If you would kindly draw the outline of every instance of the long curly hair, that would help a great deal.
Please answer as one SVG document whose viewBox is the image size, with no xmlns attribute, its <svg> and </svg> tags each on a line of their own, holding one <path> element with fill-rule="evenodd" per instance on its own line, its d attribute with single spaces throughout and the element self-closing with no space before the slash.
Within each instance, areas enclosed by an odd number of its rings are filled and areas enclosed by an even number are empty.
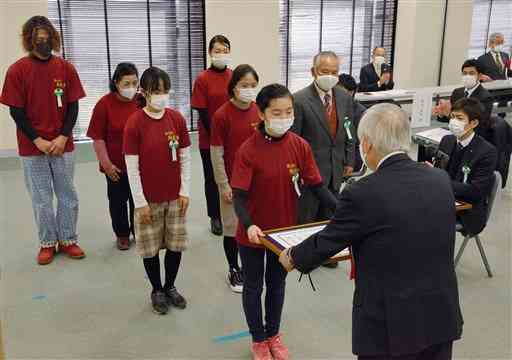
<svg viewBox="0 0 512 360">
<path fill-rule="evenodd" d="M 49 40 L 52 50 L 56 52 L 60 52 L 61 46 L 61 38 L 59 32 L 55 28 L 48 18 L 43 16 L 33 16 L 23 25 L 22 32 L 22 37 L 23 47 L 27 52 L 31 52 L 34 48 L 33 39 L 39 29 L 43 29 L 47 31 L 49 35 Z"/>
</svg>

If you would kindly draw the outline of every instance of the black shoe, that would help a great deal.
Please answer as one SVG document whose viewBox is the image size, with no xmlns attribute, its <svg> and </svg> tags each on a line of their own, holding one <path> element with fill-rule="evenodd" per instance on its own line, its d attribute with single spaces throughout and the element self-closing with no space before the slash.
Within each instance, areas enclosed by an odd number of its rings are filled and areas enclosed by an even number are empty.
<svg viewBox="0 0 512 360">
<path fill-rule="evenodd" d="M 166 294 L 162 291 L 153 291 L 151 295 L 151 299 L 153 310 L 156 314 L 163 315 L 167 314 L 169 310 L 169 306 L 166 298 Z"/>
<path fill-rule="evenodd" d="M 211 218 L 211 231 L 214 235 L 221 236 L 223 232 L 223 229 L 222 224 L 220 219 Z"/>
<path fill-rule="evenodd" d="M 241 271 L 234 270 L 230 270 L 227 277 L 227 282 L 233 292 L 238 293 L 242 293 L 243 291 L 243 276 Z"/>
<path fill-rule="evenodd" d="M 322 264 L 323 267 L 334 269 L 334 268 L 338 268 L 338 262 L 330 262 Z"/>
<path fill-rule="evenodd" d="M 180 309 L 185 309 L 187 305 L 186 299 L 179 293 L 175 287 L 173 287 L 173 288 L 165 290 L 165 294 L 167 299 L 167 303 L 176 307 Z"/>
</svg>

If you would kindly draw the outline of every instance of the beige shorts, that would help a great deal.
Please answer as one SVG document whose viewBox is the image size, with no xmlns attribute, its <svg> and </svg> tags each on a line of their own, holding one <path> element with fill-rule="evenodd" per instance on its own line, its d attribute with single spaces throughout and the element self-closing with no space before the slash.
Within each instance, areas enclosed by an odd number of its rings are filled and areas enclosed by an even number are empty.
<svg viewBox="0 0 512 360">
<path fill-rule="evenodd" d="M 230 237 L 235 237 L 238 223 L 238 220 L 234 208 L 234 204 L 226 202 L 223 198 L 221 193 L 220 195 L 220 209 L 221 217 L 223 228 L 223 235 Z"/>
<path fill-rule="evenodd" d="M 186 250 L 188 242 L 185 221 L 185 217 L 180 216 L 178 202 L 175 201 L 160 203 L 150 203 L 152 219 L 152 223 L 148 225 L 140 223 L 136 215 L 135 222 L 136 248 L 139 255 L 143 258 L 148 258 L 156 256 L 160 249 L 168 249 L 172 251 L 179 252 Z"/>
</svg>

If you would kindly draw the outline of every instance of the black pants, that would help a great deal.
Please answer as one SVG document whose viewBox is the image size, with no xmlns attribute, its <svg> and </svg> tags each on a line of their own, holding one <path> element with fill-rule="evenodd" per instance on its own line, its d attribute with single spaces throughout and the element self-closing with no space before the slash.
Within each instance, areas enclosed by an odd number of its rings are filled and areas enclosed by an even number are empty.
<svg viewBox="0 0 512 360">
<path fill-rule="evenodd" d="M 242 300 L 247 323 L 254 342 L 261 342 L 279 333 L 281 318 L 285 295 L 285 281 L 287 273 L 280 264 L 277 256 L 269 250 L 252 248 L 245 246 L 240 246 L 239 250 L 242 263 L 242 269 L 244 277 L 243 295 Z M 265 302 L 265 326 L 263 322 L 262 303 L 261 297 L 263 290 L 263 282 L 264 278 L 266 287 Z M 266 258 L 266 268 L 265 265 L 265 256 Z"/>
<path fill-rule="evenodd" d="M 115 234 L 118 237 L 128 237 L 132 234 L 134 234 L 134 205 L 127 174 L 120 174 L 120 179 L 116 182 L 113 181 L 106 175 L 107 183 L 107 192 L 109 203 L 109 209 L 112 222 L 112 226 Z M 129 212 L 128 209 L 128 204 L 129 206 Z"/>
<path fill-rule="evenodd" d="M 220 219 L 220 202 L 218 188 L 215 182 L 212 163 L 211 158 L 210 150 L 201 149 L 200 153 L 202 161 L 204 176 L 204 189 L 206 198 L 207 206 L 207 213 L 210 218 L 215 219 Z"/>
<path fill-rule="evenodd" d="M 432 346 L 426 349 L 420 353 L 410 355 L 396 356 L 383 355 L 377 356 L 358 356 L 358 360 L 452 360 L 452 348 L 453 342 L 447 342 L 449 343 L 440 344 Z"/>
</svg>

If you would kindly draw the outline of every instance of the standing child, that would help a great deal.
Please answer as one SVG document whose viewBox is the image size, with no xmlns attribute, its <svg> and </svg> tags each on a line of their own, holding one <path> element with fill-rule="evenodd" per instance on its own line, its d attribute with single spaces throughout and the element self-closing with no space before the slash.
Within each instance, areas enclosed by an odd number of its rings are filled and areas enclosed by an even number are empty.
<svg viewBox="0 0 512 360">
<path fill-rule="evenodd" d="M 186 307 L 186 300 L 177 290 L 174 284 L 182 257 L 182 251 L 186 250 L 187 240 L 185 217 L 189 202 L 189 193 L 191 166 L 190 141 L 185 120 L 179 112 L 167 107 L 171 85 L 169 75 L 159 68 L 151 67 L 144 72 L 140 80 L 140 86 L 144 100 L 145 106 L 130 117 L 126 126 L 124 136 L 124 150 L 130 186 L 135 206 L 135 224 L 136 248 L 143 261 L 146 272 L 153 289 L 151 295 L 152 306 L 155 313 L 166 314 L 170 305 L 183 309 Z M 165 260 L 165 286 L 161 283 L 159 249 L 166 249 Z"/>
</svg>

